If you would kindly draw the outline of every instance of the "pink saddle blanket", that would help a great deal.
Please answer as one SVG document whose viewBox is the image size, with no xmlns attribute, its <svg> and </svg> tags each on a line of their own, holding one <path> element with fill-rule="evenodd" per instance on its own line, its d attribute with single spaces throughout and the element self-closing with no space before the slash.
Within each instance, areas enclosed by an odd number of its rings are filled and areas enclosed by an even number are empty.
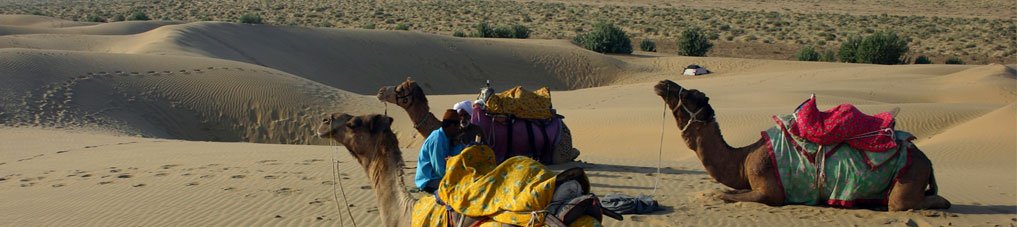
<svg viewBox="0 0 1017 227">
<path fill-rule="evenodd" d="M 816 98 L 813 96 L 802 104 L 794 114 L 795 120 L 789 131 L 794 135 L 822 145 L 831 145 L 843 142 L 856 149 L 877 152 L 882 152 L 898 147 L 894 137 L 894 117 L 889 111 L 870 116 L 865 114 L 850 104 L 842 104 L 826 111 L 819 111 L 816 105 Z"/>
</svg>

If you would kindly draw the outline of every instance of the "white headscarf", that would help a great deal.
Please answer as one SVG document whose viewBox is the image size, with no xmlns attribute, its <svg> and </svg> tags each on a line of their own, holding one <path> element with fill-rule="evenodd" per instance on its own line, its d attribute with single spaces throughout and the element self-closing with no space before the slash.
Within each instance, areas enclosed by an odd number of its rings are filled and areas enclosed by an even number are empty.
<svg viewBox="0 0 1017 227">
<path fill-rule="evenodd" d="M 472 101 L 467 100 L 454 104 L 454 105 L 452 109 L 458 111 L 463 110 L 467 112 L 467 114 L 471 115 L 472 117 Z"/>
</svg>

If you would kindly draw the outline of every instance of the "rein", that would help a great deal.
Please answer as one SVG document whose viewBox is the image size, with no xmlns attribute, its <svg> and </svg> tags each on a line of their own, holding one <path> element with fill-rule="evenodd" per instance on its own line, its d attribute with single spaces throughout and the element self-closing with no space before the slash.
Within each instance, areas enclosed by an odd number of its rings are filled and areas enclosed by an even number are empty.
<svg viewBox="0 0 1017 227">
<path fill-rule="evenodd" d="M 690 118 L 682 128 L 679 130 L 684 133 L 693 122 L 699 122 L 706 123 L 706 121 L 700 120 L 696 117 L 701 113 L 704 108 L 700 108 L 700 109 L 694 112 L 689 109 L 683 105 L 683 99 L 681 98 L 681 94 L 684 90 L 684 88 L 680 88 L 678 92 L 678 102 L 676 106 L 672 111 L 673 113 L 678 111 L 680 109 L 684 111 L 688 114 Z"/>
<path fill-rule="evenodd" d="M 343 199 L 343 203 L 347 208 L 347 214 L 349 215 L 354 226 L 355 227 L 357 226 L 355 219 L 350 210 L 348 200 L 341 182 L 341 178 L 339 174 L 339 162 L 335 160 L 335 154 L 339 153 L 339 149 L 334 138 L 330 138 L 330 144 L 335 148 L 334 152 L 330 152 L 331 169 L 333 181 L 332 187 L 333 197 L 337 211 L 339 215 L 339 220 L 340 226 L 344 226 L 342 211 L 339 201 L 337 193 L 336 194 L 337 189 L 336 185 L 338 184 L 338 190 L 342 195 Z M 334 136 L 335 130 L 335 125 L 334 127 L 336 121 L 333 119 L 329 123 L 329 127 L 333 130 L 329 133 Z"/>
</svg>

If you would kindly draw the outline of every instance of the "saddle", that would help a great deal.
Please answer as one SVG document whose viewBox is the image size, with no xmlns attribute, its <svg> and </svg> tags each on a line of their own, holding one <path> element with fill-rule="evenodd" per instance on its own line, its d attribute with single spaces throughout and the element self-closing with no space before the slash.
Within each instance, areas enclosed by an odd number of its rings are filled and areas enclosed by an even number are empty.
<svg viewBox="0 0 1017 227">
<path fill-rule="evenodd" d="M 522 157 L 515 157 L 495 166 L 491 149 L 483 145 L 466 148 L 461 154 L 449 159 L 448 171 L 433 196 L 423 196 L 414 207 L 414 226 L 484 226 L 499 225 L 530 226 L 538 224 L 549 226 L 587 226 L 594 225 L 602 221 L 604 215 L 620 220 L 623 217 L 603 208 L 597 196 L 591 193 L 589 180 L 582 168 L 573 168 L 554 175 L 542 165 L 531 159 Z"/>
<path fill-rule="evenodd" d="M 897 147 L 894 130 L 895 121 L 892 113 L 885 112 L 874 115 L 866 115 L 851 104 L 842 104 L 826 111 L 819 111 L 816 105 L 816 99 L 814 95 L 799 106 L 792 115 L 794 119 L 788 127 L 790 133 L 814 143 L 822 145 L 833 145 L 841 143 L 845 143 L 849 146 L 856 149 L 875 152 L 883 152 Z"/>
<path fill-rule="evenodd" d="M 487 110 L 490 114 L 501 115 L 508 115 L 516 118 L 529 119 L 548 119 L 552 117 L 550 91 L 545 87 L 532 92 L 527 91 L 520 86 L 516 87 L 489 97 L 485 102 Z"/>
</svg>

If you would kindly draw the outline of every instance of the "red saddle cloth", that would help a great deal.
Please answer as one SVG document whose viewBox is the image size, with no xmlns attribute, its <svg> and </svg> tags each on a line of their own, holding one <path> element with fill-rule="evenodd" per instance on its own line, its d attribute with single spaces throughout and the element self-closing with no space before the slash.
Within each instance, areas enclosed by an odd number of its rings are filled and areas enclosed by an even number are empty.
<svg viewBox="0 0 1017 227">
<path fill-rule="evenodd" d="M 816 100 L 814 96 L 801 105 L 795 113 L 795 121 L 788 131 L 794 135 L 822 145 L 831 145 L 843 142 L 847 143 L 851 148 L 875 152 L 882 152 L 898 147 L 894 137 L 894 116 L 888 112 L 880 113 L 872 116 L 864 114 L 851 104 L 842 104 L 826 111 L 819 111 L 816 105 Z"/>
</svg>

